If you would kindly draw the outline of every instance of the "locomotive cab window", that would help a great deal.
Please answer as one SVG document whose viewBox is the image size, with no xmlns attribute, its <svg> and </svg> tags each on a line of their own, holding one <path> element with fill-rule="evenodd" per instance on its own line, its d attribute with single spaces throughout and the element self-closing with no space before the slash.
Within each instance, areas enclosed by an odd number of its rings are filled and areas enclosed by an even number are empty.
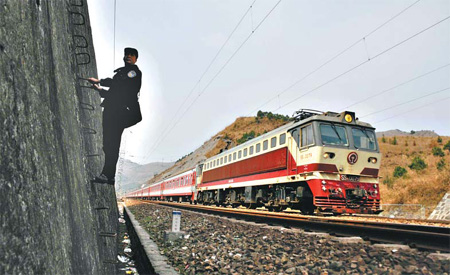
<svg viewBox="0 0 450 275">
<path fill-rule="evenodd" d="M 327 145 L 339 145 L 348 146 L 348 140 L 346 131 L 344 127 L 338 125 L 321 123 L 320 126 L 320 130 L 322 142 L 322 144 Z"/>
<path fill-rule="evenodd" d="M 313 131 L 312 125 L 311 124 L 307 126 L 302 128 L 301 129 L 300 133 L 301 137 L 301 147 L 304 147 L 309 146 L 314 144 Z"/>
<path fill-rule="evenodd" d="M 356 128 L 352 128 L 353 141 L 354 143 L 355 148 L 359 149 L 376 150 L 377 148 L 376 143 L 376 139 L 375 135 L 373 131 L 369 129 Z"/>
</svg>

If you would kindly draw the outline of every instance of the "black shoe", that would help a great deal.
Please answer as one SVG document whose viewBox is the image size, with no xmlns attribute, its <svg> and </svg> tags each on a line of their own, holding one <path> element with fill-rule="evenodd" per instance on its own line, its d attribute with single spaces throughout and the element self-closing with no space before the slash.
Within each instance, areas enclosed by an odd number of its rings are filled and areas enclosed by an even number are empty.
<svg viewBox="0 0 450 275">
<path fill-rule="evenodd" d="M 102 174 L 100 175 L 95 177 L 92 181 L 94 183 L 100 183 L 102 184 L 109 183 L 109 180 L 106 175 Z"/>
</svg>

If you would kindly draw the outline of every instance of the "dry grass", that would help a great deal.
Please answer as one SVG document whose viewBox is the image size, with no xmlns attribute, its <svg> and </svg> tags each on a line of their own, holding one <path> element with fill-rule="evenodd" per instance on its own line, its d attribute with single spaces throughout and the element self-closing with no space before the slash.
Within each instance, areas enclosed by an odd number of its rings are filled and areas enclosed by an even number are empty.
<svg viewBox="0 0 450 275">
<path fill-rule="evenodd" d="M 378 139 L 382 156 L 380 173 L 381 177 L 380 191 L 383 204 L 421 204 L 429 208 L 434 208 L 442 198 L 445 193 L 450 191 L 450 156 L 447 150 L 444 157 L 446 164 L 445 168 L 440 171 L 437 168 L 437 164 L 442 157 L 432 155 L 432 148 L 436 146 L 442 148 L 450 139 L 450 137 L 442 137 L 442 144 L 437 143 L 437 137 L 396 137 L 398 145 L 391 144 L 393 137 L 386 138 L 386 143 L 382 143 L 382 138 Z M 416 156 L 421 157 L 428 166 L 424 170 L 418 171 L 413 170 L 408 167 Z M 393 173 L 396 166 L 401 166 L 407 170 L 407 174 L 400 178 L 394 178 Z M 392 180 L 392 187 L 390 188 L 382 182 L 389 178 Z"/>
</svg>

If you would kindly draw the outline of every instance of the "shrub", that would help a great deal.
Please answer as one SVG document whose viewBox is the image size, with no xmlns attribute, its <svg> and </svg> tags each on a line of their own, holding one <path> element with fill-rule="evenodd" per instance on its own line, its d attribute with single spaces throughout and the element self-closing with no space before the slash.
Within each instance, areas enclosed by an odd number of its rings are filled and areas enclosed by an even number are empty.
<svg viewBox="0 0 450 275">
<path fill-rule="evenodd" d="M 251 133 L 244 133 L 243 136 L 239 139 L 237 141 L 238 144 L 241 144 L 249 140 L 254 138 L 256 135 L 257 134 L 253 131 L 249 132 Z"/>
<path fill-rule="evenodd" d="M 450 151 L 450 139 L 444 146 L 444 148 L 443 146 L 444 150 L 446 150 Z"/>
<path fill-rule="evenodd" d="M 440 172 L 441 171 L 445 168 L 446 164 L 444 158 L 442 158 L 437 164 L 437 168 Z"/>
<path fill-rule="evenodd" d="M 388 176 L 385 176 L 387 177 L 383 180 L 383 184 L 386 184 L 389 189 L 391 189 L 393 187 L 394 183 L 394 179 L 393 179 Z"/>
<path fill-rule="evenodd" d="M 416 133 L 414 130 L 411 130 L 410 132 L 412 135 Z"/>
<path fill-rule="evenodd" d="M 444 157 L 445 155 L 444 151 L 439 147 L 433 147 L 432 150 L 433 155 L 435 156 Z"/>
<path fill-rule="evenodd" d="M 394 171 L 393 174 L 394 177 L 397 178 L 403 177 L 407 172 L 408 171 L 404 168 L 400 166 L 396 166 Z"/>
<path fill-rule="evenodd" d="M 413 146 L 416 146 L 416 141 L 414 139 L 413 144 Z"/>
<path fill-rule="evenodd" d="M 383 133 L 382 139 L 382 143 L 386 143 L 386 139 Z"/>
<path fill-rule="evenodd" d="M 417 171 L 425 169 L 427 166 L 427 165 L 423 159 L 418 156 L 416 156 L 413 160 L 411 164 L 408 167 L 413 170 L 417 170 Z"/>
<path fill-rule="evenodd" d="M 394 136 L 393 140 L 391 142 L 392 145 L 397 145 L 398 144 L 397 141 L 396 137 Z"/>
<path fill-rule="evenodd" d="M 409 146 L 408 142 L 409 141 L 405 140 L 405 146 Z"/>
<path fill-rule="evenodd" d="M 437 142 L 440 144 L 442 144 L 442 138 L 439 136 L 438 135 Z"/>
</svg>

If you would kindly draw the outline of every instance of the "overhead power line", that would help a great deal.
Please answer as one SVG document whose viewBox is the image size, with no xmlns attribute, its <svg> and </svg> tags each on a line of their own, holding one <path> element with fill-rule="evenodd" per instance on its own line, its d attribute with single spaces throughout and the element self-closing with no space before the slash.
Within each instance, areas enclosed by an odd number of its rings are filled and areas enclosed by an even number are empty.
<svg viewBox="0 0 450 275">
<path fill-rule="evenodd" d="M 449 66 L 450 64 L 450 63 L 445 64 L 447 65 L 441 66 L 439 67 L 430 71 L 415 77 L 396 85 L 388 89 L 384 90 L 379 93 L 377 93 L 366 98 L 358 101 L 341 109 L 341 111 L 348 110 L 348 108 L 352 107 L 368 100 L 378 96 L 384 94 L 397 88 L 404 85 L 414 81 L 430 74 L 440 70 Z"/>
<path fill-rule="evenodd" d="M 417 1 L 413 3 L 392 17 L 377 27 L 361 38 L 359 39 L 343 50 L 329 59 L 325 62 L 312 71 L 307 74 L 300 79 L 295 82 L 267 101 L 255 109 L 246 116 L 248 116 L 259 110 L 266 105 L 298 84 L 330 63 L 340 56 L 342 55 L 355 46 L 377 31 L 390 22 L 418 3 L 421 0 L 417 0 Z"/>
<path fill-rule="evenodd" d="M 247 10 L 246 11 L 242 16 L 226 40 L 222 45 L 211 61 L 209 63 L 199 79 L 186 97 L 176 111 L 171 120 L 166 126 L 162 132 L 161 132 L 160 139 L 157 140 L 151 148 L 152 148 L 157 144 L 158 144 L 162 136 L 163 137 L 164 137 L 167 131 L 177 117 L 182 108 L 195 90 L 211 67 L 224 48 L 228 43 L 231 38 L 249 12 L 250 11 L 257 0 L 254 0 Z"/>
<path fill-rule="evenodd" d="M 375 122 L 372 124 L 377 124 L 386 120 L 388 120 L 399 116 L 407 113 L 412 112 L 417 110 L 428 106 L 433 104 L 442 102 L 446 100 L 450 99 L 450 97 L 445 97 L 447 98 L 440 99 L 424 105 L 408 110 L 408 111 L 397 114 L 383 119 Z"/>
<path fill-rule="evenodd" d="M 336 76 L 322 84 L 314 88 L 299 96 L 283 105 L 276 109 L 275 110 L 275 111 L 280 109 L 286 106 L 291 104 L 301 98 L 313 92 L 326 85 L 358 68 L 367 63 L 377 58 L 382 55 L 399 46 L 410 40 L 415 37 L 436 26 L 449 19 L 450 17 L 450 16 L 447 16 L 447 17 L 422 30 L 409 37 L 394 45 L 377 54 L 370 59 L 366 60 L 346 71 Z"/>
<path fill-rule="evenodd" d="M 419 97 L 399 104 L 397 104 L 393 106 L 374 112 L 368 114 L 360 117 L 361 118 L 362 118 L 375 114 L 388 110 L 394 108 L 398 107 L 402 105 L 404 105 L 411 102 L 424 98 L 435 94 L 440 93 L 449 89 L 450 89 L 450 87 L 448 87 L 443 89 L 424 95 Z"/>
<path fill-rule="evenodd" d="M 160 140 L 157 145 L 153 148 L 150 154 L 155 150 L 160 143 L 173 129 L 190 109 L 211 84 L 219 75 L 239 51 L 246 43 L 257 30 L 265 21 L 269 16 L 272 13 L 282 0 L 279 0 L 265 16 L 258 24 L 250 33 L 246 38 L 239 46 L 235 51 L 228 59 L 215 75 L 213 77 L 201 91 L 194 100 L 182 114 L 179 118 Z"/>
</svg>

